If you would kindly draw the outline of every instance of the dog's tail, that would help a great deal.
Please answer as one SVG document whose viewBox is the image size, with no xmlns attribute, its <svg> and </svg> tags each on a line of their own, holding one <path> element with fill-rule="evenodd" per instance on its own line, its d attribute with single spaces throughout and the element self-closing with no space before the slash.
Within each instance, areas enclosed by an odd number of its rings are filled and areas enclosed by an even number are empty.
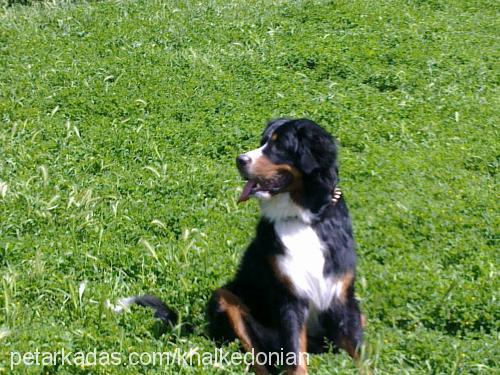
<svg viewBox="0 0 500 375">
<path fill-rule="evenodd" d="M 160 320 L 163 324 L 164 328 L 171 326 L 175 326 L 178 322 L 178 316 L 176 312 L 165 304 L 161 299 L 155 296 L 151 295 L 143 295 L 141 296 L 135 296 L 124 298 L 118 301 L 117 305 L 113 305 L 107 302 L 108 307 L 112 309 L 116 313 L 121 313 L 126 310 L 131 306 L 135 304 L 140 306 L 147 307 L 151 308 L 154 312 L 154 317 Z"/>
</svg>

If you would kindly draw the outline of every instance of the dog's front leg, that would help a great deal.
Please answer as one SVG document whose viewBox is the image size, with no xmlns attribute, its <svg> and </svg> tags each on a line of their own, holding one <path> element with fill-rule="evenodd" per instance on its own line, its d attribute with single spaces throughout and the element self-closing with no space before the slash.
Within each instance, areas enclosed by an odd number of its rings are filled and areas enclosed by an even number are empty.
<svg viewBox="0 0 500 375">
<path fill-rule="evenodd" d="M 292 297 L 284 297 L 281 304 L 280 311 L 280 334 L 281 342 L 283 346 L 285 363 L 287 367 L 287 374 L 299 375 L 307 374 L 307 363 L 308 361 L 307 346 L 306 318 L 308 306 L 305 302 Z"/>
</svg>

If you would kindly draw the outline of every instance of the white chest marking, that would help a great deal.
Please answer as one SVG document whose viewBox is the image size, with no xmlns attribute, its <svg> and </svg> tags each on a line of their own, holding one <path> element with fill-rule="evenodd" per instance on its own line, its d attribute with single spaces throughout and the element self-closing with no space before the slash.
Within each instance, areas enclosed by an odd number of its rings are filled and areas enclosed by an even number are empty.
<svg viewBox="0 0 500 375">
<path fill-rule="evenodd" d="M 311 226 L 300 220 L 276 221 L 274 225 L 277 234 L 285 247 L 285 254 L 277 257 L 277 265 L 281 274 L 287 278 L 291 283 L 295 293 L 299 296 L 308 300 L 317 310 L 322 311 L 326 310 L 331 304 L 333 298 L 340 298 L 343 289 L 342 280 L 337 279 L 333 276 L 325 277 L 323 273 L 325 261 L 324 252 L 324 246 L 316 233 Z"/>
<path fill-rule="evenodd" d="M 276 223 L 282 221 L 283 223 L 292 219 L 299 219 L 304 222 L 307 223 L 311 222 L 312 215 L 310 211 L 303 208 L 294 203 L 288 192 L 285 192 L 272 196 L 268 194 L 267 196 L 256 196 L 260 199 L 260 203 L 262 215 L 271 221 Z"/>
</svg>

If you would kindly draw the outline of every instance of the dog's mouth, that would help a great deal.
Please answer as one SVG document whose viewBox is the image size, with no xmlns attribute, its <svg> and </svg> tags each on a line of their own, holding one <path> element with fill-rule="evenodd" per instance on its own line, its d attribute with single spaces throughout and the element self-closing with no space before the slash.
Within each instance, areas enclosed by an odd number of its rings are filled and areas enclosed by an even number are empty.
<svg viewBox="0 0 500 375">
<path fill-rule="evenodd" d="M 250 197 L 258 195 L 258 193 L 267 193 L 272 196 L 284 191 L 291 183 L 294 177 L 289 173 L 285 171 L 281 171 L 271 178 L 265 178 L 252 177 L 243 175 L 242 177 L 246 180 L 246 184 L 244 186 L 241 194 L 238 200 L 238 203 L 242 202 L 247 201 Z"/>
</svg>

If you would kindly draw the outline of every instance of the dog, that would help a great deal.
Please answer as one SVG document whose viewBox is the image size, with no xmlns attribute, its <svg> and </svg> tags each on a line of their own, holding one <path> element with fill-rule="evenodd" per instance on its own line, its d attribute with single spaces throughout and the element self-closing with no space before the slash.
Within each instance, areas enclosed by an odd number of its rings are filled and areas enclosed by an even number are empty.
<svg viewBox="0 0 500 375">
<path fill-rule="evenodd" d="M 364 319 L 355 295 L 356 257 L 352 226 L 344 196 L 338 187 L 339 177 L 337 158 L 338 149 L 334 138 L 319 125 L 308 119 L 289 119 L 281 118 L 269 122 L 264 130 L 259 148 L 239 155 L 236 159 L 237 167 L 245 183 L 238 201 L 244 202 L 253 197 L 259 201 L 261 212 L 255 235 L 243 256 L 235 276 L 231 281 L 214 292 L 208 303 L 208 332 L 210 337 L 218 342 L 238 339 L 245 351 L 269 353 L 283 352 L 294 357 L 287 367 L 288 374 L 307 374 L 307 353 L 321 353 L 332 347 L 344 350 L 357 361 L 363 338 Z M 166 323 L 175 324 L 178 316 L 157 297 L 147 295 L 128 298 L 120 303 L 121 308 L 135 303 L 153 308 L 156 316 Z M 254 366 L 257 374 L 266 374 L 274 370 L 275 362 Z"/>
</svg>

